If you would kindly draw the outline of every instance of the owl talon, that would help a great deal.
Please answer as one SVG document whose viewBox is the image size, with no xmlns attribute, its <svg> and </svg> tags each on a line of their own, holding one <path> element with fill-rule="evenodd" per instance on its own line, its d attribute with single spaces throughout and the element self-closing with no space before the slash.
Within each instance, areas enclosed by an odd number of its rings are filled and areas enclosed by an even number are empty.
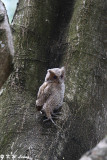
<svg viewBox="0 0 107 160">
<path fill-rule="evenodd" d="M 57 116 L 52 116 L 53 119 L 59 119 L 59 117 Z"/>
<path fill-rule="evenodd" d="M 51 120 L 49 118 L 44 120 L 42 121 L 44 122 Z"/>
<path fill-rule="evenodd" d="M 51 122 L 55 125 L 56 125 L 52 118 L 50 118 Z"/>
<path fill-rule="evenodd" d="M 57 113 L 52 113 L 53 116 L 56 117 L 59 115 L 61 115 L 61 112 L 55 112 Z"/>
<path fill-rule="evenodd" d="M 52 118 L 50 119 L 53 124 L 57 127 L 62 130 L 62 128 L 55 123 Z"/>
<path fill-rule="evenodd" d="M 42 121 L 45 122 L 51 120 L 51 122 L 55 124 L 55 123 L 52 118 L 48 118 Z"/>
<path fill-rule="evenodd" d="M 48 118 L 42 121 L 45 122 L 51 120 L 51 122 L 55 125 L 56 125 L 52 118 Z"/>
</svg>

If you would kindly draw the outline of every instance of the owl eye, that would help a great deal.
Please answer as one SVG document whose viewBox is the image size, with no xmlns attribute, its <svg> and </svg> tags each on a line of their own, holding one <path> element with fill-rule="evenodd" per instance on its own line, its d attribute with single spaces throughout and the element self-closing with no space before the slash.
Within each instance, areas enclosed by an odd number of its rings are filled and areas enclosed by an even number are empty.
<svg viewBox="0 0 107 160">
<path fill-rule="evenodd" d="M 63 78 L 63 75 L 61 75 L 61 78 Z"/>
<path fill-rule="evenodd" d="M 57 79 L 57 76 L 52 77 L 55 79 Z"/>
</svg>

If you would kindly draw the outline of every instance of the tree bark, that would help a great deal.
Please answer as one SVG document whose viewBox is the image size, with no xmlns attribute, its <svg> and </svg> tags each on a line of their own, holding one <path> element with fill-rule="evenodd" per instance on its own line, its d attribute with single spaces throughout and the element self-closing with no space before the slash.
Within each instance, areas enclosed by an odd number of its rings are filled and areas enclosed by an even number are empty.
<svg viewBox="0 0 107 160">
<path fill-rule="evenodd" d="M 107 1 L 103 1 L 97 0 L 93 1 L 89 0 L 81 1 L 77 0 L 74 6 L 73 16 L 72 17 L 68 31 L 68 37 L 67 37 L 69 45 L 66 56 L 65 54 L 62 62 L 65 62 L 67 73 L 66 89 L 65 100 L 69 106 L 72 113 L 72 123 L 71 136 L 69 140 L 70 142 L 70 146 L 73 146 L 73 150 L 71 147 L 71 157 L 73 154 L 74 160 L 79 159 L 79 155 L 90 149 L 102 139 L 105 135 L 107 131 L 107 93 L 106 95 L 107 89 L 107 48 L 107 43 L 105 43 L 107 38 L 105 35 L 106 22 L 107 6 Z"/>
<path fill-rule="evenodd" d="M 7 13 L 5 9 L 5 7 L 1 1 L 0 2 L 0 89 L 1 87 L 8 77 L 11 72 L 12 68 L 12 58 L 14 54 L 14 50 L 12 36 L 11 31 L 8 20 Z"/>
<path fill-rule="evenodd" d="M 106 14 L 106 1 L 94 0 L 96 1 L 86 0 L 76 0 L 75 2 L 70 0 L 64 0 L 60 1 L 56 0 L 39 1 L 31 0 L 19 0 L 16 12 L 14 17 L 12 26 L 15 50 L 14 63 L 14 70 L 6 83 L 3 87 L 5 89 L 0 97 L 0 119 L 1 123 L 0 130 L 0 153 L 5 155 L 8 153 L 16 154 L 18 159 L 19 155 L 28 156 L 35 160 L 37 159 L 42 160 L 60 160 L 64 159 L 69 160 L 69 159 L 76 160 L 80 158 L 83 153 L 91 148 L 99 141 L 103 138 L 106 133 L 107 127 L 107 118 L 106 114 L 107 108 L 107 97 L 106 92 L 107 88 L 106 73 L 106 50 L 103 35 L 106 24 L 103 22 Z M 36 111 L 35 106 L 36 95 L 39 87 L 44 80 L 47 68 L 63 66 L 64 64 L 66 68 L 66 90 L 64 102 L 59 119 L 55 121 L 59 127 L 54 126 L 51 122 L 43 123 L 43 116 Z"/>
<path fill-rule="evenodd" d="M 6 88 L 0 98 L 0 107 L 2 111 L 0 118 L 1 123 L 0 130 L 0 137 L 3 137 L 0 140 L 0 153 L 5 155 L 8 153 L 16 154 L 18 159 L 20 155 L 24 156 L 28 156 L 34 159 L 57 159 L 61 156 L 63 149 L 64 145 L 67 141 L 71 124 L 71 113 L 67 104 L 63 106 L 62 110 L 62 114 L 56 122 L 59 128 L 50 123 L 52 122 L 43 123 L 43 116 L 36 112 L 35 102 L 38 89 L 40 85 L 44 80 L 45 75 L 48 68 L 52 65 L 59 65 L 58 61 L 62 53 L 57 54 L 52 51 L 56 48 L 55 42 L 59 50 L 62 42 L 58 41 L 58 37 L 62 34 L 60 31 L 60 24 L 62 28 L 66 27 L 67 22 L 58 22 L 61 16 L 63 16 L 72 10 L 68 10 L 67 13 L 63 11 L 63 7 L 66 8 L 72 5 L 72 3 L 66 3 L 66 1 L 58 2 L 60 1 L 33 1 L 35 0 L 27 1 L 21 0 L 18 4 L 16 12 L 14 16 L 13 25 L 12 25 L 14 41 L 15 50 L 14 63 L 14 70 L 10 76 L 9 79 L 4 87 Z M 55 62 L 56 64 L 53 63 L 53 58 L 57 55 Z M 55 28 L 58 21 L 57 29 Z"/>
<path fill-rule="evenodd" d="M 96 147 L 86 153 L 80 160 L 107 160 L 107 137 L 105 137 Z"/>
</svg>

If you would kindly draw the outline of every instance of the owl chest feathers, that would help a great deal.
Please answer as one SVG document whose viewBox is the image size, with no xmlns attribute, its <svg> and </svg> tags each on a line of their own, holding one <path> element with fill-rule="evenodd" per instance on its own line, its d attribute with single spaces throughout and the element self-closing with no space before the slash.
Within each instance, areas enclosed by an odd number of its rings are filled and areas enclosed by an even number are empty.
<svg viewBox="0 0 107 160">
<path fill-rule="evenodd" d="M 51 101 L 51 103 L 53 106 L 54 107 L 60 107 L 62 105 L 64 96 L 65 88 L 65 87 L 64 83 L 60 84 L 55 84 L 51 86 L 51 92 L 52 92 L 50 96 L 49 101 Z"/>
</svg>

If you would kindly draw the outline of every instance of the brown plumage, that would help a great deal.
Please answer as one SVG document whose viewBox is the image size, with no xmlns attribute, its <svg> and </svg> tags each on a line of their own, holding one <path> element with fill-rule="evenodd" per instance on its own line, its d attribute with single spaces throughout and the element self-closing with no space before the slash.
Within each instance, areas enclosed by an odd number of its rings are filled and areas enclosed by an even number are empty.
<svg viewBox="0 0 107 160">
<path fill-rule="evenodd" d="M 52 118 L 51 114 L 52 115 L 54 110 L 57 109 L 62 106 L 63 102 L 64 95 L 65 89 L 64 79 L 65 77 L 65 68 L 63 67 L 61 68 L 55 68 L 47 70 L 47 73 L 45 78 L 45 82 L 40 86 L 37 97 L 36 104 L 38 110 L 41 111 L 45 112 L 47 119 L 49 119 L 53 122 Z"/>
</svg>

